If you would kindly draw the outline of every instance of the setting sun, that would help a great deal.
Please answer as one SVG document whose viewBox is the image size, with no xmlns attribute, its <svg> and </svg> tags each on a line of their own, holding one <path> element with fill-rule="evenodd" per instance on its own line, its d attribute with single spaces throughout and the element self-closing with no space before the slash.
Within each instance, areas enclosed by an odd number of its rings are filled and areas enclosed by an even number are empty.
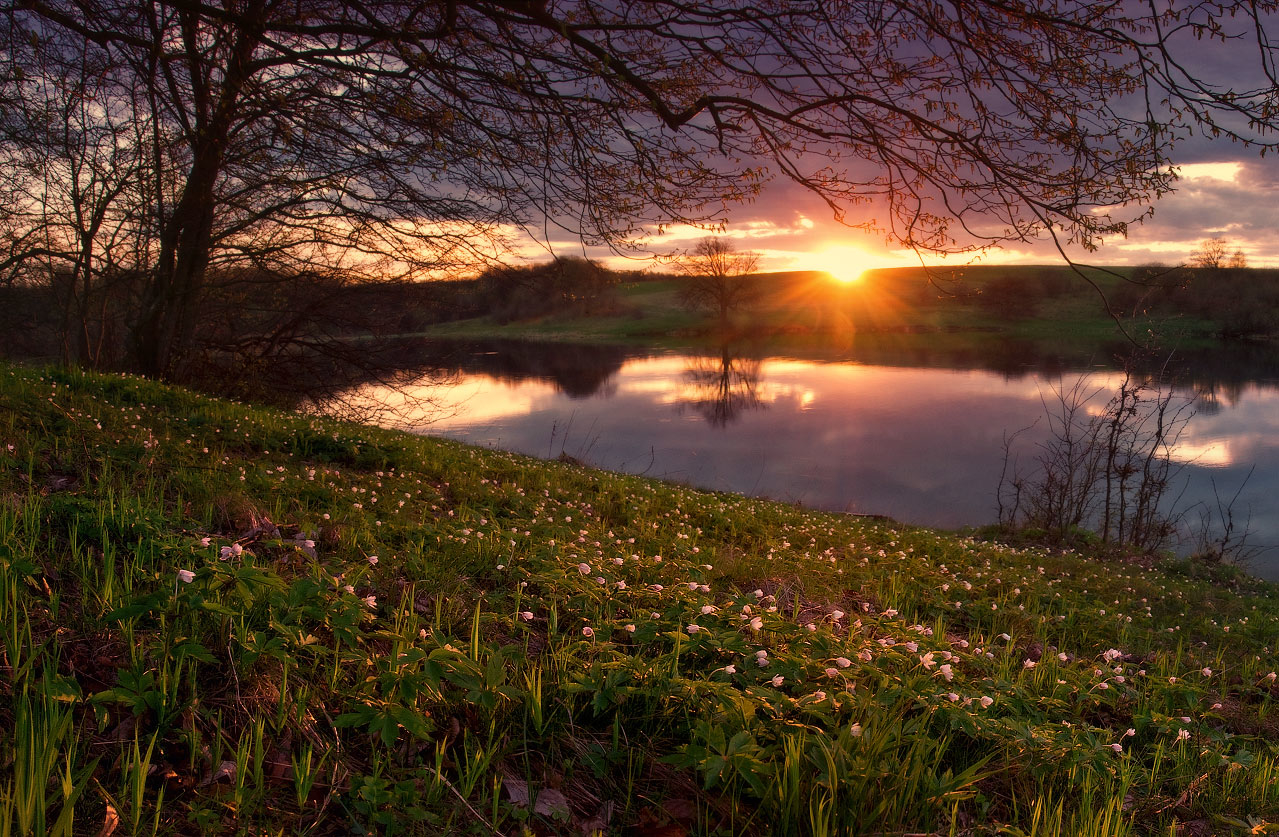
<svg viewBox="0 0 1279 837">
<path fill-rule="evenodd" d="M 844 244 L 835 244 L 827 246 L 808 255 L 800 260 L 801 269 L 821 270 L 827 272 L 840 283 L 852 283 L 858 281 L 865 271 L 878 268 L 899 267 L 909 266 L 910 262 L 904 257 L 895 253 L 874 253 L 857 246 Z"/>
</svg>

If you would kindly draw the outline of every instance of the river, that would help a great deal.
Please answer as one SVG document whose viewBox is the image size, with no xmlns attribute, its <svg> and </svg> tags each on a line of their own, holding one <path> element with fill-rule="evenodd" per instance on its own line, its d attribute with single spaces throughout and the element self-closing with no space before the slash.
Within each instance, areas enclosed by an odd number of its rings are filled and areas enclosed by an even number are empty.
<svg viewBox="0 0 1279 837">
<path fill-rule="evenodd" d="M 774 498 L 828 510 L 888 516 L 904 522 L 951 529 L 995 522 L 1006 437 L 1022 430 L 1013 447 L 1017 467 L 1029 472 L 1055 426 L 1047 414 L 1060 405 L 1058 393 L 1076 386 L 1094 398 L 1082 409 L 1094 415 L 1120 386 L 1125 375 L 1104 364 L 1073 364 L 1043 357 L 949 358 L 860 359 L 846 352 L 820 357 L 762 356 L 729 349 L 703 354 L 652 353 L 618 348 L 510 342 L 496 343 L 429 343 L 422 362 L 389 383 L 363 383 L 331 403 L 359 407 L 366 420 L 546 458 L 568 456 L 592 466 L 671 480 L 703 488 Z M 1190 360 L 1181 370 L 1176 402 L 1186 419 L 1171 448 L 1172 481 L 1163 506 L 1184 513 L 1179 549 L 1192 551 L 1204 519 L 1220 531 L 1222 505 L 1232 500 L 1236 527 L 1249 529 L 1250 572 L 1279 582 L 1279 517 L 1279 381 L 1263 375 L 1269 364 L 1214 356 L 1209 362 Z"/>
</svg>

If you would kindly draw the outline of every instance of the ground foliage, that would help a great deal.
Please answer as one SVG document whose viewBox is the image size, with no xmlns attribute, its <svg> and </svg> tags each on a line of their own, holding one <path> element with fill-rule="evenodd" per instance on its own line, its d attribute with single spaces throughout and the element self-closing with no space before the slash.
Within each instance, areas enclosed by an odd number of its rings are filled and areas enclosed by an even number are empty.
<svg viewBox="0 0 1279 837">
<path fill-rule="evenodd" d="M 1264 833 L 1279 823 L 1275 589 L 1224 568 L 1130 562 L 998 543 L 680 487 L 354 425 L 251 408 L 132 378 L 6 367 L 0 375 L 0 834 L 556 833 L 1139 834 Z"/>
</svg>

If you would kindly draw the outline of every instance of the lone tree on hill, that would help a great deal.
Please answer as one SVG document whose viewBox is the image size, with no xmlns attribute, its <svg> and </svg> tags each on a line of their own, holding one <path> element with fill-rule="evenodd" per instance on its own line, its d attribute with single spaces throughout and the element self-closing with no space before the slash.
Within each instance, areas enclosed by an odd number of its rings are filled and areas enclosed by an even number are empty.
<svg viewBox="0 0 1279 837">
<path fill-rule="evenodd" d="M 727 323 L 730 313 L 752 302 L 757 296 L 757 287 L 747 276 L 756 270 L 759 260 L 758 253 L 736 250 L 729 239 L 714 236 L 704 238 L 682 259 L 681 266 L 687 277 L 680 293 L 686 304 L 715 313 L 721 325 Z"/>
<path fill-rule="evenodd" d="M 91 331 L 107 300 L 128 335 L 128 365 L 149 374 L 180 378 L 193 355 L 210 282 L 227 275 L 322 276 L 345 282 L 420 279 L 491 264 L 518 233 L 575 238 L 625 251 L 675 222 L 710 226 L 776 175 L 818 194 L 842 220 L 853 203 L 877 201 L 878 225 L 904 246 L 950 252 L 1043 234 L 1088 247 L 1145 213 L 1149 200 L 1171 188 L 1173 144 L 1193 134 L 1222 135 L 1271 149 L 1278 124 L 1275 42 L 1265 31 L 1276 3 L 1230 0 L 1183 10 L 1181 4 L 1099 4 L 1062 0 L 978 0 L 962 5 L 893 0 L 722 0 L 435 0 L 426 3 L 250 0 L 20 0 L 6 5 L 0 27 L 0 281 L 31 283 L 67 276 L 67 329 Z M 1233 43 L 1229 78 L 1205 78 L 1193 71 L 1204 43 Z"/>
<path fill-rule="evenodd" d="M 1246 256 L 1241 249 L 1237 248 L 1233 253 L 1228 253 L 1228 243 L 1224 237 L 1214 237 L 1202 241 L 1198 249 L 1193 252 L 1190 259 L 1190 266 L 1200 268 L 1212 269 L 1233 268 L 1245 268 L 1247 264 Z"/>
</svg>

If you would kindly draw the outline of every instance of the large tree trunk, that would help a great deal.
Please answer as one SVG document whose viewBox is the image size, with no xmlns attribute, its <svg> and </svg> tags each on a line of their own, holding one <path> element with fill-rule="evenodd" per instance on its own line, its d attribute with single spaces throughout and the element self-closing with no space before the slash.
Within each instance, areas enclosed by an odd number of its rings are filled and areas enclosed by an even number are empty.
<svg viewBox="0 0 1279 837">
<path fill-rule="evenodd" d="M 190 64 L 202 70 L 192 72 L 194 125 L 191 137 L 192 161 L 181 196 L 163 229 L 156 268 L 146 288 L 132 338 L 134 360 L 138 370 L 147 376 L 170 379 L 181 377 L 183 363 L 192 346 L 198 313 L 197 309 L 211 255 L 215 188 L 223 167 L 228 141 L 240 96 L 252 74 L 251 60 L 264 31 L 265 4 L 259 1 L 248 3 L 237 21 L 239 27 L 216 98 L 209 77 L 202 74 L 206 70 L 203 49 L 196 36 L 200 22 L 193 20 L 183 27 Z"/>
<path fill-rule="evenodd" d="M 204 149 L 192 167 L 180 200 L 168 221 L 162 237 L 158 262 L 144 292 L 139 319 L 133 329 L 133 352 L 138 371 L 150 377 L 172 378 L 178 375 L 183 357 L 189 349 L 195 322 L 195 310 L 208 264 L 213 218 L 213 193 L 222 158 L 221 143 L 214 147 Z"/>
</svg>

